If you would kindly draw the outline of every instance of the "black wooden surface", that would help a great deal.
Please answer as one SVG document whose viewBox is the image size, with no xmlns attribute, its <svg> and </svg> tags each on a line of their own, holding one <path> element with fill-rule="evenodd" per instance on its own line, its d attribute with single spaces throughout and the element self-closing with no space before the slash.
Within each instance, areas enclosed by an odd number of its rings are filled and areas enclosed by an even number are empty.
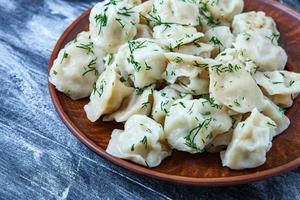
<svg viewBox="0 0 300 200">
<path fill-rule="evenodd" d="M 116 166 L 98 156 L 78 141 L 68 130 L 57 115 L 51 102 L 47 86 L 47 63 L 55 43 L 62 32 L 69 24 L 87 8 L 93 5 L 97 1 L 71 0 L 0 0 L 0 199 L 97 199 L 101 198 L 108 199 L 234 199 L 300 199 L 300 169 L 267 180 L 245 185 L 223 188 L 192 187 L 169 183 L 138 175 Z M 283 1 L 296 9 L 300 9 L 300 1 L 287 0 Z"/>
</svg>

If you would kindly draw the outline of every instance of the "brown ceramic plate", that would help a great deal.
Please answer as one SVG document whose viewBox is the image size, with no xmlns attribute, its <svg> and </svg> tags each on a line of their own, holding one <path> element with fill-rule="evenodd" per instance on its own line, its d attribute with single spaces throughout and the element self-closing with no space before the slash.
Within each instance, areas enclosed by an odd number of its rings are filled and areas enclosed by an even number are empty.
<svg viewBox="0 0 300 200">
<path fill-rule="evenodd" d="M 286 172 L 300 166 L 300 109 L 298 109 L 300 97 L 295 100 L 294 105 L 286 112 L 291 121 L 290 127 L 283 133 L 274 139 L 272 148 L 267 155 L 267 160 L 265 164 L 257 168 L 248 170 L 234 171 L 222 166 L 220 161 L 219 154 L 212 154 L 206 153 L 199 155 L 194 155 L 182 152 L 174 151 L 172 156 L 163 161 L 159 167 L 149 169 L 130 162 L 113 157 L 105 152 L 111 133 L 113 129 L 122 127 L 122 124 L 102 122 L 100 119 L 95 123 L 89 122 L 82 107 L 88 102 L 88 98 L 78 101 L 73 101 L 62 93 L 58 92 L 53 85 L 49 84 L 49 88 L 53 103 L 62 120 L 76 137 L 98 154 L 116 164 L 132 171 L 160 179 L 181 183 L 193 185 L 203 185 L 212 186 L 240 184 L 263 179 Z M 281 33 L 281 44 L 287 52 L 289 58 L 287 68 L 292 71 L 300 71 L 300 14 L 293 10 L 277 2 L 269 0 L 245 0 L 245 11 L 257 10 L 265 11 L 267 15 L 272 16 L 275 20 Z M 88 18 L 90 10 L 87 10 L 74 22 L 67 29 L 60 38 L 55 47 L 49 62 L 49 71 L 60 49 L 63 48 L 66 43 L 75 38 L 78 33 L 84 30 L 88 30 Z"/>
</svg>

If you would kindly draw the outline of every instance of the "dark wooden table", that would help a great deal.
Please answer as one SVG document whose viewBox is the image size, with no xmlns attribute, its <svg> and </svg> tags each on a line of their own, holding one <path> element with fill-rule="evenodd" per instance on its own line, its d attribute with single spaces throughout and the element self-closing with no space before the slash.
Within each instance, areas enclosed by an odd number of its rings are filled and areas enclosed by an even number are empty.
<svg viewBox="0 0 300 200">
<path fill-rule="evenodd" d="M 97 1 L 71 0 L 0 0 L 0 199 L 97 199 L 101 198 L 110 199 L 210 199 L 300 199 L 300 169 L 267 180 L 245 185 L 223 188 L 190 187 L 161 181 L 135 174 L 116 166 L 96 155 L 76 139 L 65 126 L 57 115 L 51 102 L 47 86 L 47 63 L 55 42 L 66 27 L 87 8 L 93 5 Z M 284 0 L 284 2 L 295 8 L 300 10 L 300 0 Z"/>
</svg>

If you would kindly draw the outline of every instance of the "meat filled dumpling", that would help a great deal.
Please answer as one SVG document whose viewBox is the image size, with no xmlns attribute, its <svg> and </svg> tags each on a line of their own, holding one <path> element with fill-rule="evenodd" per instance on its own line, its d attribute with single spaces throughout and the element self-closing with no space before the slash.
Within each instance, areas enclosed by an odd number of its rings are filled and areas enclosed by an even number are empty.
<svg viewBox="0 0 300 200">
<path fill-rule="evenodd" d="M 258 29 L 268 29 L 272 32 L 277 33 L 279 33 L 276 27 L 276 24 L 273 18 L 266 16 L 265 12 L 260 11 L 256 12 L 257 11 L 250 11 L 252 12 L 247 12 L 236 15 L 233 20 L 232 25 L 232 29 L 234 34 L 237 35 L 241 33 L 244 33 Z"/>
<path fill-rule="evenodd" d="M 122 77 L 126 79 L 130 79 L 133 83 L 135 87 L 139 88 L 143 88 L 157 82 L 157 81 L 162 79 L 162 74 L 165 70 L 167 63 L 167 61 L 164 55 L 164 52 L 161 47 L 152 40 L 151 39 L 139 38 L 140 39 L 130 41 L 127 43 L 121 46 L 115 57 L 114 67 L 116 71 L 120 73 Z"/>
<path fill-rule="evenodd" d="M 128 1 L 124 1 L 106 0 L 95 5 L 91 11 L 89 19 L 90 23 L 90 27 L 91 37 L 92 41 L 98 46 L 102 48 L 109 53 L 113 53 L 124 43 L 134 38 L 137 32 L 137 25 L 139 22 L 139 14 L 135 8 L 135 2 Z"/>
<path fill-rule="evenodd" d="M 161 125 L 150 118 L 146 116 L 142 115 L 132 115 L 125 124 L 124 130 L 119 130 L 115 129 L 112 134 L 109 143 L 107 147 L 106 152 L 116 157 L 129 160 L 144 166 L 151 167 L 155 167 L 159 165 L 163 159 L 171 155 L 172 151 L 168 146 L 164 132 L 164 131 Z"/>
<path fill-rule="evenodd" d="M 300 91 L 300 74 L 298 73 L 286 71 L 282 70 L 283 71 L 263 72 L 258 72 L 253 76 L 259 86 L 261 86 L 269 97 L 276 103 L 278 102 L 279 105 L 285 107 L 290 107 L 293 101 L 293 97 L 294 99 Z"/>
<path fill-rule="evenodd" d="M 165 116 L 168 115 L 169 111 L 169 109 L 175 100 L 180 99 L 192 99 L 192 95 L 181 93 L 173 89 L 168 86 L 163 89 L 159 91 L 154 90 L 153 94 L 153 98 L 152 117 L 153 119 L 161 124 L 163 124 L 165 119 Z"/>
<path fill-rule="evenodd" d="M 81 32 L 76 38 L 76 39 L 67 44 L 64 48 L 60 50 L 57 58 L 56 58 L 50 71 L 49 81 L 56 86 L 57 90 L 61 91 L 70 97 L 74 100 L 86 97 L 90 95 L 92 91 L 93 87 L 93 83 L 97 80 L 100 74 L 104 71 L 104 67 L 103 58 L 105 55 L 104 51 L 94 45 L 94 43 L 90 39 L 90 34 L 87 32 Z"/>
<path fill-rule="evenodd" d="M 259 68 L 258 71 L 268 71 L 281 70 L 285 67 L 287 60 L 287 55 L 284 49 L 276 44 L 273 37 L 272 38 L 272 33 L 266 30 L 261 30 L 257 29 L 259 30 L 250 31 L 246 33 L 238 35 L 236 39 L 235 46 L 236 49 L 245 53 L 250 59 L 254 61 Z M 269 37 L 266 36 L 266 31 L 269 32 Z"/>
<path fill-rule="evenodd" d="M 134 89 L 126 86 L 120 81 L 120 76 L 114 71 L 108 68 L 102 73 L 98 79 L 94 84 L 92 93 L 90 97 L 90 102 L 84 106 L 84 109 L 88 118 L 92 122 L 94 122 L 102 116 L 102 115 L 111 113 L 117 110 L 121 105 L 122 101 L 133 93 Z"/>
<path fill-rule="evenodd" d="M 166 136 L 171 147 L 181 151 L 185 151 L 191 153 L 200 153 L 204 151 L 205 146 L 211 142 L 217 135 L 224 133 L 228 131 L 232 125 L 232 121 L 229 115 L 221 109 L 221 106 L 215 104 L 213 99 L 209 98 L 208 99 L 186 100 L 179 99 L 174 102 L 171 106 L 168 114 L 165 119 L 165 123 L 164 125 Z"/>
<path fill-rule="evenodd" d="M 226 151 L 221 152 L 221 157 L 223 166 L 226 166 L 232 169 L 238 170 L 257 167 L 263 164 L 266 160 L 266 154 L 270 149 L 272 145 L 272 139 L 275 134 L 276 124 L 273 120 L 263 115 L 256 109 L 254 109 L 249 117 L 244 121 L 239 123 L 237 127 L 234 130 L 232 140 L 229 145 Z"/>
<path fill-rule="evenodd" d="M 104 117 L 103 121 L 110 121 L 114 120 L 117 122 L 124 122 L 128 120 L 131 116 L 135 114 L 148 115 L 151 113 L 151 109 L 153 102 L 153 94 L 154 86 L 150 86 L 144 89 L 139 89 L 137 90 L 123 101 L 120 108 L 118 110 L 111 114 Z"/>
<path fill-rule="evenodd" d="M 208 66 L 210 62 L 213 62 L 213 60 L 190 55 L 188 55 L 177 53 L 165 53 L 165 55 L 169 61 L 166 71 L 164 74 L 164 78 L 167 82 L 171 84 L 171 87 L 181 92 L 185 93 L 189 93 L 194 95 L 207 94 L 208 92 L 209 81 L 208 80 Z"/>
</svg>

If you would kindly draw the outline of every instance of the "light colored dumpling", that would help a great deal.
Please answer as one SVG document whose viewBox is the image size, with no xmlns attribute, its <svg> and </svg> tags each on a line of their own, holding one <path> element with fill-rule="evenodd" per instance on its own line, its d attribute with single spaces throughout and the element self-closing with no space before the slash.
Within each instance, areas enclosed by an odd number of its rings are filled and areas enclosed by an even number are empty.
<svg viewBox="0 0 300 200">
<path fill-rule="evenodd" d="M 134 89 L 126 86 L 120 81 L 120 76 L 114 71 L 110 69 L 106 69 L 100 76 L 97 81 L 93 86 L 93 90 L 90 98 L 90 102 L 84 106 L 85 113 L 86 111 L 87 116 L 90 121 L 94 122 L 102 116 L 102 115 L 111 113 L 117 110 L 120 106 L 123 100 L 130 95 L 131 95 Z"/>
<path fill-rule="evenodd" d="M 138 24 L 137 27 L 137 33 L 134 38 L 134 39 L 143 38 L 152 38 L 152 30 L 146 25 L 142 24 Z"/>
<path fill-rule="evenodd" d="M 189 55 L 182 54 L 178 53 L 165 53 L 165 55 L 169 61 L 166 71 L 164 74 L 164 78 L 167 82 L 171 84 L 171 87 L 181 92 L 185 93 L 189 93 L 194 95 L 207 94 L 208 92 L 209 81 L 208 80 L 208 66 L 209 62 L 214 62 L 210 59 L 205 59 L 200 57 Z"/>
<path fill-rule="evenodd" d="M 106 152 L 116 157 L 129 160 L 142 165 L 150 167 L 155 167 L 159 165 L 164 158 L 171 155 L 171 149 L 167 146 L 165 135 L 162 126 L 150 118 L 146 116 L 142 115 L 132 115 L 125 124 L 124 130 L 115 129 L 112 134 Z"/>
<path fill-rule="evenodd" d="M 131 79 L 135 87 L 139 88 L 143 88 L 152 84 L 157 81 L 162 79 L 162 73 L 164 72 L 167 65 L 167 61 L 164 55 L 164 52 L 160 46 L 150 39 L 141 38 L 139 39 L 130 41 L 127 43 L 121 46 L 118 52 L 115 57 L 114 67 L 116 71 L 120 73 L 123 78 L 127 79 Z"/>
<path fill-rule="evenodd" d="M 203 58 L 209 58 L 211 57 L 211 53 L 214 49 L 214 47 L 212 45 L 195 41 L 193 41 L 193 42 L 189 44 L 181 45 L 179 48 L 171 49 L 172 51 L 177 52 L 182 54 L 186 54 L 195 56 L 199 56 Z M 170 49 L 166 48 L 167 51 L 170 51 Z"/>
<path fill-rule="evenodd" d="M 72 41 L 68 44 L 62 49 L 60 51 L 57 58 L 56 58 L 50 71 L 49 81 L 56 86 L 57 90 L 63 92 L 74 100 L 82 98 L 89 96 L 92 91 L 92 87 L 94 82 L 98 79 L 99 75 L 104 71 L 104 67 L 103 58 L 106 54 L 99 48 L 95 47 L 94 43 L 89 39 L 90 36 L 88 32 L 81 32 L 74 41 Z"/>
<path fill-rule="evenodd" d="M 231 32 L 229 27 L 225 26 L 218 26 L 208 30 L 205 34 L 205 36 L 203 39 L 204 41 L 213 45 L 214 46 L 214 50 L 212 54 L 213 58 L 214 57 L 220 52 L 228 48 L 232 47 L 232 44 L 235 40 L 235 38 Z"/>
<path fill-rule="evenodd" d="M 214 18 L 216 18 L 220 21 L 226 21 L 231 22 L 234 16 L 242 12 L 244 7 L 244 2 L 243 0 L 200 0 L 206 2 L 207 1 L 207 5 L 208 9 Z"/>
<path fill-rule="evenodd" d="M 281 70 L 285 67 L 287 60 L 287 55 L 284 49 L 273 42 L 272 38 L 266 37 L 266 30 L 261 30 L 257 29 L 257 30 L 247 32 L 247 34 L 239 34 L 236 39 L 235 46 L 237 50 L 242 51 L 251 59 L 254 61 L 259 68 L 259 71 L 268 71 Z"/>
<path fill-rule="evenodd" d="M 263 88 L 266 94 L 277 104 L 283 107 L 290 107 L 292 104 L 294 99 L 300 91 L 300 74 L 298 73 L 282 70 L 284 71 L 262 72 L 258 72 L 253 76 L 257 83 L 259 85 Z"/>
<path fill-rule="evenodd" d="M 209 69 L 209 73 L 210 81 L 209 90 L 212 95 L 216 100 L 218 102 L 225 105 L 231 109 L 239 113 L 244 113 L 251 112 L 255 108 L 261 109 L 263 105 L 263 94 L 252 77 L 250 73 L 245 70 L 245 66 L 242 66 L 242 63 L 237 59 L 232 59 L 222 63 L 218 63 L 214 65 L 210 65 Z"/>
<path fill-rule="evenodd" d="M 232 140 L 228 147 L 226 151 L 221 152 L 221 157 L 223 166 L 226 166 L 232 169 L 239 170 L 249 168 L 254 168 L 259 166 L 263 164 L 266 160 L 266 154 L 270 149 L 272 145 L 272 139 L 275 134 L 276 125 L 274 121 L 267 117 L 263 115 L 256 109 L 254 109 L 251 114 L 244 122 L 240 122 L 234 130 Z"/>
<path fill-rule="evenodd" d="M 115 1 L 107 0 L 96 4 L 91 11 L 89 19 L 90 23 L 90 28 L 91 38 L 94 43 L 105 50 L 110 53 L 116 52 L 120 45 L 134 38 L 137 32 L 137 25 L 139 22 L 139 14 L 136 10 L 133 3 L 129 1 Z"/>
<path fill-rule="evenodd" d="M 198 20 L 199 12 L 198 5 L 192 1 L 172 0 L 156 0 L 153 5 L 152 8 L 151 12 L 147 15 L 147 18 L 150 23 L 154 25 L 158 25 L 162 22 L 167 23 L 174 23 L 178 24 L 185 25 L 195 26 L 199 24 Z"/>
<path fill-rule="evenodd" d="M 181 94 L 175 90 L 169 87 L 165 87 L 165 88 L 159 91 L 154 90 L 153 94 L 153 98 L 152 117 L 153 119 L 161 124 L 163 124 L 165 119 L 165 116 L 168 115 L 169 111 L 169 109 L 175 100 L 180 99 L 192 99 L 192 95 L 186 94 Z"/>
<path fill-rule="evenodd" d="M 153 94 L 154 86 L 150 86 L 146 88 L 141 90 L 137 90 L 123 101 L 120 108 L 115 112 L 109 115 L 104 117 L 103 121 L 110 121 L 114 120 L 117 122 L 124 122 L 128 120 L 132 115 L 139 114 L 144 115 L 148 115 L 151 113 L 151 109 L 153 102 Z"/>
<path fill-rule="evenodd" d="M 275 130 L 276 135 L 280 134 L 281 133 L 286 129 L 287 129 L 290 123 L 290 121 L 288 117 L 284 115 L 284 113 L 281 108 L 276 105 L 270 100 L 267 98 L 265 98 L 265 102 L 264 106 L 262 110 L 262 114 L 263 114 L 271 119 L 275 122 L 277 127 Z"/>
<path fill-rule="evenodd" d="M 181 46 L 182 45 L 190 43 L 205 35 L 203 33 L 197 32 L 196 28 L 174 24 L 172 24 L 167 28 L 163 25 L 155 26 L 153 29 L 153 37 L 159 41 L 159 43 L 160 43 L 170 48 L 177 48 Z"/>
<path fill-rule="evenodd" d="M 171 147 L 181 151 L 185 151 L 191 153 L 200 153 L 204 151 L 204 147 L 212 141 L 216 136 L 225 132 L 229 130 L 232 125 L 232 121 L 229 115 L 225 113 L 221 108 L 210 99 L 184 100 L 179 99 L 174 102 L 170 108 L 169 115 L 166 116 L 164 125 L 166 136 Z"/>
<path fill-rule="evenodd" d="M 247 12 L 239 14 L 235 16 L 234 17 L 232 24 L 232 29 L 234 34 L 237 35 L 241 33 L 243 33 L 251 31 L 258 29 L 268 29 L 272 32 L 278 33 L 278 31 L 276 27 L 276 23 L 274 22 L 273 18 L 266 16 L 265 12 L 260 11 L 256 12 L 257 11 L 250 11 L 252 12 Z"/>
</svg>

